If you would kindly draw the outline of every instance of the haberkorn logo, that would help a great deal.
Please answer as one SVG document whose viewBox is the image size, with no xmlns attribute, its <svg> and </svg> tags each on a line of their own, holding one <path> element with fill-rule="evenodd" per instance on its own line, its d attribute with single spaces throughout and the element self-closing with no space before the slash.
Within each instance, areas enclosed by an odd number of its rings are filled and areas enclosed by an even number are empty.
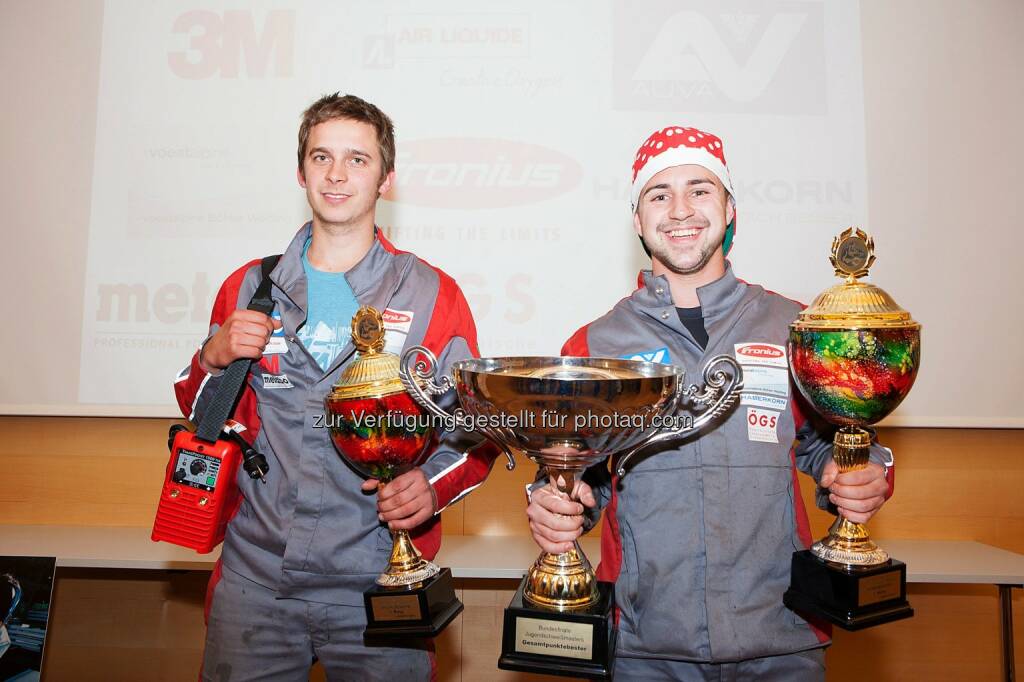
<svg viewBox="0 0 1024 682">
<path fill-rule="evenodd" d="M 733 182 L 738 200 L 746 207 L 750 203 L 771 206 L 815 206 L 850 205 L 853 201 L 853 187 L 850 180 L 810 178 L 752 180 L 748 182 L 734 178 Z M 596 175 L 591 178 L 591 192 L 594 199 L 605 200 L 629 201 L 630 182 L 620 176 Z M 744 223 L 751 219 L 751 214 L 745 212 Z"/>
<path fill-rule="evenodd" d="M 397 178 L 394 189 L 383 198 L 393 201 L 420 206 L 465 209 L 510 207 L 544 201 L 568 192 L 578 185 L 582 176 L 582 167 L 577 161 L 562 153 L 539 145 L 492 138 L 437 138 L 402 143 L 396 161 Z"/>
<path fill-rule="evenodd" d="M 780 113 L 822 113 L 826 110 L 825 43 L 822 2 L 780 0 L 758 3 L 756 12 L 749 11 L 751 3 L 733 2 L 713 3 L 671 0 L 637 3 L 618 0 L 614 8 L 613 25 L 615 29 L 613 71 L 615 108 L 622 110 L 663 110 L 679 107 L 692 111 Z"/>
</svg>

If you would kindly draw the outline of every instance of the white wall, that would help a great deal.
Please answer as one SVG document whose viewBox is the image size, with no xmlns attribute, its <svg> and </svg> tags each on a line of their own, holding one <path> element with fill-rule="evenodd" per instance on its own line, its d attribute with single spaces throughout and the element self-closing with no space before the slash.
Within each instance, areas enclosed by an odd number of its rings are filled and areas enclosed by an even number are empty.
<svg viewBox="0 0 1024 682">
<path fill-rule="evenodd" d="M 381 105 L 397 122 L 399 181 L 394 200 L 380 203 L 379 220 L 397 244 L 441 266 L 460 281 L 476 314 L 483 354 L 553 354 L 570 333 L 630 291 L 644 259 L 629 226 L 628 171 L 635 148 L 652 129 L 673 123 L 703 127 L 723 136 L 739 199 L 739 232 L 732 259 L 739 276 L 805 301 L 833 282 L 826 256 L 832 234 L 853 223 L 873 232 L 879 255 L 872 277 L 924 324 L 923 365 L 917 386 L 893 421 L 921 425 L 1024 425 L 1021 407 L 1011 399 L 1021 363 L 976 362 L 999 353 L 1024 331 L 1011 275 L 1020 246 L 1021 199 L 1011 184 L 1021 147 L 1018 32 L 1023 22 L 1019 3 L 854 2 L 590 2 L 475 4 L 450 1 L 423 8 L 409 3 L 287 3 L 237 12 L 231 5 L 170 3 L 143 7 L 136 3 L 5 5 L 0 36 L 12 105 L 3 111 L 5 239 L 10 245 L 3 281 L 19 333 L 5 337 L 9 379 L 0 390 L 0 410 L 17 413 L 172 414 L 170 380 L 203 335 L 212 297 L 224 275 L 248 258 L 280 251 L 308 212 L 294 178 L 295 135 L 300 110 L 323 91 L 351 91 Z M 122 310 L 115 304 L 117 285 L 135 286 L 140 296 Z"/>
</svg>

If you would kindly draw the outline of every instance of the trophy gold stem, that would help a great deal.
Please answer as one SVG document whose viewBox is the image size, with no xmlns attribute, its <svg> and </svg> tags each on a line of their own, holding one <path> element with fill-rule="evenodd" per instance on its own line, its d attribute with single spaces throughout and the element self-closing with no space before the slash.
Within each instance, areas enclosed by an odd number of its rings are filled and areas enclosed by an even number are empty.
<svg viewBox="0 0 1024 682">
<path fill-rule="evenodd" d="M 393 530 L 392 534 L 393 542 L 392 549 L 387 570 L 376 578 L 375 582 L 379 585 L 385 587 L 406 587 L 416 585 L 438 574 L 440 570 L 438 566 L 432 562 L 423 559 L 419 550 L 415 547 L 407 530 Z M 379 490 L 383 490 L 384 485 L 383 481 Z"/>
<path fill-rule="evenodd" d="M 830 563 L 844 567 L 869 567 L 883 564 L 889 560 L 888 553 L 876 545 L 870 538 L 866 526 L 845 518 L 840 515 L 829 529 L 829 535 L 812 546 L 811 551 L 816 557 Z M 863 469 L 868 465 L 871 439 L 870 433 L 858 427 L 844 426 L 835 434 L 833 457 L 841 473 Z"/>
<path fill-rule="evenodd" d="M 590 563 L 577 542 L 573 542 L 573 548 L 566 552 L 557 554 L 543 552 L 528 571 L 523 597 L 533 605 L 560 611 L 579 610 L 585 609 L 596 603 L 599 597 L 596 577 Z M 547 467 L 549 480 L 555 484 L 560 492 L 572 500 L 577 474 L 582 472 Z"/>
</svg>

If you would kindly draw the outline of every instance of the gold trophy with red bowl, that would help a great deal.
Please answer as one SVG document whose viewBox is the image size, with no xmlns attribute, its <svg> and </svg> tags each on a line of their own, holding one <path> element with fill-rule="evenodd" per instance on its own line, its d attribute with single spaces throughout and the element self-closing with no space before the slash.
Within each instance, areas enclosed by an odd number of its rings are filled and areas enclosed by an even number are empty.
<svg viewBox="0 0 1024 682">
<path fill-rule="evenodd" d="M 384 351 L 384 327 L 381 313 L 370 307 L 361 307 L 351 320 L 352 340 L 358 352 L 357 358 L 346 368 L 325 399 L 326 418 L 332 440 L 337 450 L 349 465 L 362 476 L 380 481 L 378 492 L 396 477 L 416 467 L 425 460 L 435 440 L 433 430 L 422 407 L 407 394 L 399 377 L 399 356 Z M 413 543 L 408 530 L 394 530 L 392 549 L 387 569 L 376 578 L 376 586 L 363 594 L 368 625 L 365 634 L 369 638 L 434 637 L 461 612 L 463 605 L 455 595 L 451 571 L 424 559 Z"/>
</svg>

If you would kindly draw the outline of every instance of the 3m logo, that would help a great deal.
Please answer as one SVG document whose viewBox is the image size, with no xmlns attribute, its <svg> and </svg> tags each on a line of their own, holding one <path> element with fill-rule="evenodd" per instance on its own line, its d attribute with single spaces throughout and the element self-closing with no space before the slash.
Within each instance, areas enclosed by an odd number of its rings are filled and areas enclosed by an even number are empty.
<svg viewBox="0 0 1024 682">
<path fill-rule="evenodd" d="M 623 110 L 684 108 L 693 111 L 784 113 L 823 113 L 825 109 L 825 48 L 823 10 L 820 2 L 777 0 L 757 4 L 757 13 L 749 12 L 750 4 L 734 2 L 710 4 L 694 0 L 635 3 L 622 0 L 615 5 L 614 106 Z"/>
<path fill-rule="evenodd" d="M 403 142 L 396 163 L 397 177 L 395 187 L 383 198 L 400 203 L 422 206 L 460 209 L 497 208 L 534 203 L 558 196 L 576 187 L 582 178 L 582 167 L 577 161 L 557 151 L 539 145 L 492 138 L 439 138 Z"/>
<path fill-rule="evenodd" d="M 262 29 L 257 31 L 254 12 L 250 10 L 226 10 L 221 14 L 207 10 L 193 10 L 178 16 L 171 29 L 173 34 L 184 34 L 187 38 L 187 49 L 168 52 L 167 61 L 173 74 L 186 79 L 205 79 L 218 75 L 223 78 L 236 78 L 243 74 L 251 78 L 265 78 L 268 74 L 277 77 L 290 77 L 293 71 L 295 11 L 279 10 L 268 10 L 264 15 Z"/>
<path fill-rule="evenodd" d="M 623 355 L 621 358 L 630 360 L 666 364 L 670 364 L 671 361 L 668 347 L 663 347 L 654 350 L 632 354 Z"/>
</svg>

